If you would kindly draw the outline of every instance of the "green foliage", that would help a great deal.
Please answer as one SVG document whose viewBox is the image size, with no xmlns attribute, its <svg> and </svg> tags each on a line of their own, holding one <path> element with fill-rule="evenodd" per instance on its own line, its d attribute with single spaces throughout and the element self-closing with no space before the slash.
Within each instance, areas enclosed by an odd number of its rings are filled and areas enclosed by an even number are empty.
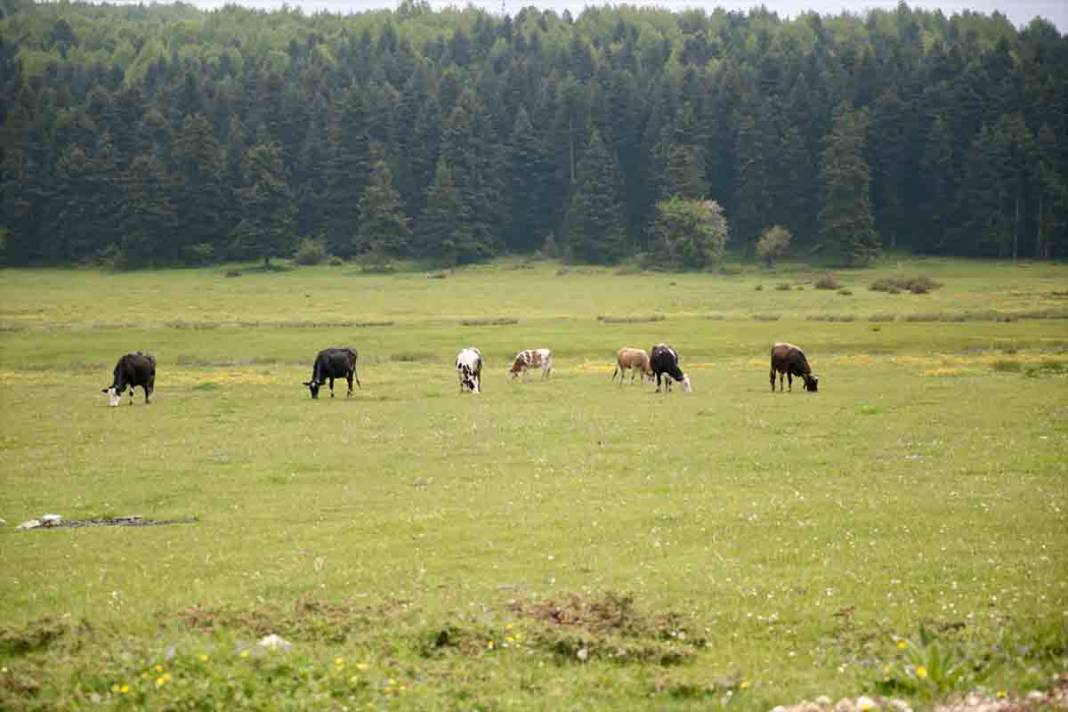
<svg viewBox="0 0 1068 712">
<path fill-rule="evenodd" d="M 658 200 L 721 198 L 739 253 L 749 257 L 767 225 L 789 225 L 796 255 L 817 253 L 845 265 L 870 262 L 880 245 L 908 252 L 1051 259 L 1068 255 L 1068 91 L 1063 33 L 1041 19 L 1019 30 L 999 15 L 944 15 L 903 6 L 861 17 L 804 15 L 789 20 L 761 11 L 732 16 L 623 7 L 589 8 L 578 16 L 529 9 L 504 18 L 474 7 L 436 11 L 420 2 L 346 15 L 309 15 L 286 8 L 266 13 L 235 6 L 206 12 L 189 5 L 141 7 L 9 1 L 0 21 L 0 146 L 0 228 L 8 230 L 7 263 L 78 264 L 121 250 L 130 265 L 197 263 L 193 245 L 211 244 L 219 257 L 251 257 L 253 236 L 272 219 L 276 253 L 286 253 L 296 238 L 323 238 L 330 253 L 350 258 L 357 248 L 360 203 L 378 159 L 388 164 L 403 216 L 423 237 L 392 246 L 400 258 L 430 255 L 450 263 L 483 261 L 504 251 L 532 254 L 553 233 L 576 262 L 612 262 L 634 249 L 647 253 Z M 614 165 L 599 192 L 617 206 L 601 254 L 597 242 L 568 244 L 583 197 L 579 168 L 596 133 Z M 277 194 L 288 194 L 273 212 L 257 217 L 243 163 L 260 143 L 280 148 Z M 460 211 L 428 210 L 439 160 L 446 161 Z M 431 214 L 446 222 L 433 230 Z"/>
<path fill-rule="evenodd" d="M 270 258 L 288 253 L 293 239 L 292 220 L 294 206 L 288 184 L 285 179 L 281 147 L 272 141 L 262 140 L 246 152 L 242 166 L 243 186 L 236 191 L 240 202 L 241 218 L 233 233 L 233 249 L 235 255 L 245 258 L 261 258 L 265 265 L 269 265 Z"/>
<path fill-rule="evenodd" d="M 380 160 L 373 166 L 370 180 L 358 204 L 359 214 L 359 225 L 356 236 L 356 253 L 380 256 L 391 255 L 396 256 L 408 253 L 411 234 L 407 218 L 402 211 L 399 195 L 393 187 L 391 171 L 386 163 Z"/>
<path fill-rule="evenodd" d="M 823 198 L 823 204 L 819 214 L 820 226 L 819 248 L 825 254 L 848 265 L 861 265 L 870 262 L 878 253 L 879 247 L 870 206 L 870 170 L 864 158 L 864 147 L 867 119 L 864 112 L 852 110 L 844 104 L 836 108 L 833 128 L 826 141 L 820 164 L 820 180 Z"/>
<path fill-rule="evenodd" d="M 577 182 L 565 220 L 565 238 L 568 254 L 579 261 L 598 263 L 614 263 L 623 256 L 626 245 L 620 192 L 621 182 L 615 162 L 601 138 L 600 133 L 594 130 L 589 145 L 577 167 Z"/>
<path fill-rule="evenodd" d="M 319 240 L 306 238 L 299 241 L 293 256 L 293 260 L 296 264 L 303 265 L 314 265 L 321 264 L 327 260 L 328 254 L 323 240 Z"/>
<path fill-rule="evenodd" d="M 769 269 L 773 268 L 775 259 L 779 258 L 789 247 L 792 236 L 789 230 L 781 226 L 777 225 L 763 231 L 755 246 L 755 255 L 764 261 Z"/>
<path fill-rule="evenodd" d="M 728 237 L 728 226 L 721 207 L 714 201 L 674 197 L 657 203 L 657 216 L 652 228 L 652 259 L 664 266 L 686 269 L 704 269 L 722 259 Z"/>
</svg>

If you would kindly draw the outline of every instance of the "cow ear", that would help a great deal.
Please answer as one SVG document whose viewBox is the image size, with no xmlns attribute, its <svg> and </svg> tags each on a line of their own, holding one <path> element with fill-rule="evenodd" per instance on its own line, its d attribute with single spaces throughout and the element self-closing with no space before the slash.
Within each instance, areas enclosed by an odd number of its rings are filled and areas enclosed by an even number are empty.
<svg viewBox="0 0 1068 712">
<path fill-rule="evenodd" d="M 108 393 L 109 388 L 103 388 L 105 389 L 101 389 L 101 393 Z"/>
</svg>

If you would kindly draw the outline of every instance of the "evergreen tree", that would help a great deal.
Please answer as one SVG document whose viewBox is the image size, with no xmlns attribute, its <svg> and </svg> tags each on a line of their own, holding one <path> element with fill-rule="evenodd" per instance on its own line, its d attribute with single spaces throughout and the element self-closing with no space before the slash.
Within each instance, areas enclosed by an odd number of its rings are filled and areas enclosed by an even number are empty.
<svg viewBox="0 0 1068 712">
<path fill-rule="evenodd" d="M 236 192 L 241 208 L 241 218 L 234 230 L 232 237 L 235 255 L 241 258 L 262 258 L 265 266 L 269 266 L 270 258 L 286 254 L 292 249 L 294 238 L 292 227 L 294 208 L 291 191 L 286 178 L 282 157 L 282 150 L 279 144 L 264 136 L 246 153 L 243 163 L 243 186 Z"/>
<path fill-rule="evenodd" d="M 121 236 L 115 245 L 114 257 L 117 266 L 132 267 L 144 266 L 175 258 L 174 250 L 167 249 L 174 234 L 176 218 L 176 211 L 171 199 L 170 181 L 163 163 L 156 153 L 135 157 L 124 177 L 125 193 L 122 210 L 120 214 Z"/>
<path fill-rule="evenodd" d="M 847 104 L 842 104 L 835 110 L 833 127 L 827 139 L 820 163 L 820 181 L 822 201 L 820 213 L 819 250 L 827 255 L 848 265 L 865 264 L 877 254 L 879 246 L 870 205 L 870 170 L 864 158 L 864 149 L 867 118 L 864 112 L 852 110 Z"/>
<path fill-rule="evenodd" d="M 358 220 L 358 203 L 367 181 L 370 162 L 370 151 L 366 111 L 360 92 L 353 87 L 344 92 L 337 105 L 330 132 L 330 146 L 331 154 L 325 167 L 326 177 L 326 189 L 323 197 L 324 233 L 327 246 L 331 253 L 346 256 L 353 254 Z"/>
<path fill-rule="evenodd" d="M 594 263 L 611 263 L 617 261 L 623 256 L 626 246 L 620 191 L 621 183 L 617 167 L 600 136 L 595 129 L 588 146 L 577 166 L 577 184 L 564 222 L 564 236 L 569 254 L 578 261 Z"/>
<path fill-rule="evenodd" d="M 223 222 L 225 214 L 225 199 L 221 181 L 223 173 L 222 153 L 211 126 L 202 115 L 186 116 L 176 139 L 174 148 L 175 168 L 174 203 L 181 221 L 176 248 L 180 259 L 186 261 L 199 259 L 202 255 L 195 255 L 190 251 L 195 245 L 210 246 L 213 254 L 222 252 L 228 228 Z"/>
<path fill-rule="evenodd" d="M 465 213 L 466 208 L 453 182 L 451 172 L 444 159 L 439 159 L 433 180 L 428 191 L 427 204 L 418 221 L 414 236 L 413 251 L 417 256 L 437 259 L 449 265 L 456 265 L 462 258 L 477 254 L 477 246 L 469 243 L 467 230 L 471 220 Z"/>
<path fill-rule="evenodd" d="M 359 216 L 359 224 L 356 234 L 355 253 L 360 254 L 367 254 L 379 259 L 387 255 L 400 256 L 408 253 L 411 234 L 407 218 L 403 213 L 399 193 L 393 188 L 391 171 L 385 161 L 379 160 L 373 165 L 370 179 L 358 204 Z"/>
<path fill-rule="evenodd" d="M 538 141 L 526 110 L 520 107 L 515 120 L 509 148 L 509 172 L 510 178 L 509 193 L 511 209 L 510 228 L 506 243 L 509 249 L 516 251 L 532 251 L 540 246 L 549 230 L 547 218 L 552 214 L 546 208 L 548 201 L 547 188 L 550 167 L 544 156 L 542 147 Z"/>
</svg>

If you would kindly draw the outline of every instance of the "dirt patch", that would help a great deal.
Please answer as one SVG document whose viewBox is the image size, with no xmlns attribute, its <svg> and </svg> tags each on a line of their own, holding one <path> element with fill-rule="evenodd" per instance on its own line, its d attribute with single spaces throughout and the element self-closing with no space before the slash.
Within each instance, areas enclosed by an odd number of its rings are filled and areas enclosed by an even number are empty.
<svg viewBox="0 0 1068 712">
<path fill-rule="evenodd" d="M 51 616 L 47 616 L 22 625 L 10 626 L 0 628 L 0 656 L 4 657 L 25 655 L 43 650 L 51 646 L 70 633 L 74 627 L 70 621 Z M 82 622 L 81 627 L 88 631 L 88 623 Z"/>
<path fill-rule="evenodd" d="M 235 610 L 230 608 L 193 606 L 180 612 L 178 616 L 183 624 L 193 629 L 208 632 L 227 630 L 241 631 L 257 637 L 274 633 L 291 640 L 315 640 L 336 643 L 344 642 L 352 634 L 373 629 L 382 625 L 384 620 L 396 619 L 409 610 L 407 601 L 391 600 L 375 605 L 328 602 L 308 596 L 301 596 L 290 605 L 265 604 L 245 610 Z"/>
<path fill-rule="evenodd" d="M 584 662 L 595 658 L 623 662 L 651 662 L 662 665 L 680 664 L 692 658 L 706 643 L 705 637 L 696 633 L 696 623 L 675 612 L 651 613 L 637 607 L 631 595 L 609 592 L 593 597 L 573 595 L 565 599 L 511 605 L 511 612 L 539 624 L 531 634 L 537 644 L 563 660 Z"/>
</svg>

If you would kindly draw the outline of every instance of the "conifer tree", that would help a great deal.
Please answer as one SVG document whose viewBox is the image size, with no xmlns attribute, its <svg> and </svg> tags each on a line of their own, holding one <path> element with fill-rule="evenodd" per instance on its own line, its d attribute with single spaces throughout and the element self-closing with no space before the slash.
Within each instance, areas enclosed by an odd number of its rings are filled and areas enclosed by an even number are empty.
<svg viewBox="0 0 1068 712">
<path fill-rule="evenodd" d="M 618 261 L 623 255 L 626 247 L 622 206 L 620 200 L 620 179 L 617 167 L 598 131 L 594 130 L 589 144 L 577 167 L 577 183 L 564 223 L 564 236 L 569 254 L 579 261 L 593 263 L 610 263 Z"/>
<path fill-rule="evenodd" d="M 541 245 L 548 231 L 547 217 L 551 214 L 546 208 L 548 201 L 547 188 L 549 167 L 526 110 L 520 106 L 514 124 L 509 149 L 509 172 L 510 176 L 509 195 L 511 210 L 507 246 L 513 251 L 532 251 Z"/>
<path fill-rule="evenodd" d="M 467 243 L 466 230 L 470 222 L 465 213 L 466 208 L 453 182 L 451 171 L 443 158 L 438 161 L 434 177 L 428 191 L 427 204 L 418 221 L 414 235 L 413 252 L 418 256 L 436 259 L 452 266 L 458 262 L 461 254 L 470 254 L 471 248 Z"/>
<path fill-rule="evenodd" d="M 355 253 L 360 254 L 368 254 L 375 258 L 379 258 L 389 255 L 397 256 L 405 254 L 409 248 L 411 234 L 406 217 L 401 206 L 400 196 L 392 184 L 392 173 L 384 160 L 377 160 L 373 166 L 370 179 L 358 204 L 359 216 L 359 224 L 356 233 Z"/>
<path fill-rule="evenodd" d="M 864 149 L 867 118 L 863 112 L 853 110 L 845 103 L 835 110 L 833 127 L 826 141 L 820 164 L 820 181 L 822 202 L 819 218 L 820 223 L 819 250 L 826 255 L 849 265 L 865 264 L 878 253 L 879 245 L 870 206 L 870 170 L 864 158 Z"/>
<path fill-rule="evenodd" d="M 286 178 L 280 145 L 264 136 L 246 153 L 243 163 L 243 185 L 237 192 L 242 217 L 232 233 L 235 255 L 244 258 L 262 258 L 265 266 L 269 266 L 271 257 L 281 256 L 291 250 L 294 238 L 292 227 L 294 208 L 292 194 Z"/>
</svg>

